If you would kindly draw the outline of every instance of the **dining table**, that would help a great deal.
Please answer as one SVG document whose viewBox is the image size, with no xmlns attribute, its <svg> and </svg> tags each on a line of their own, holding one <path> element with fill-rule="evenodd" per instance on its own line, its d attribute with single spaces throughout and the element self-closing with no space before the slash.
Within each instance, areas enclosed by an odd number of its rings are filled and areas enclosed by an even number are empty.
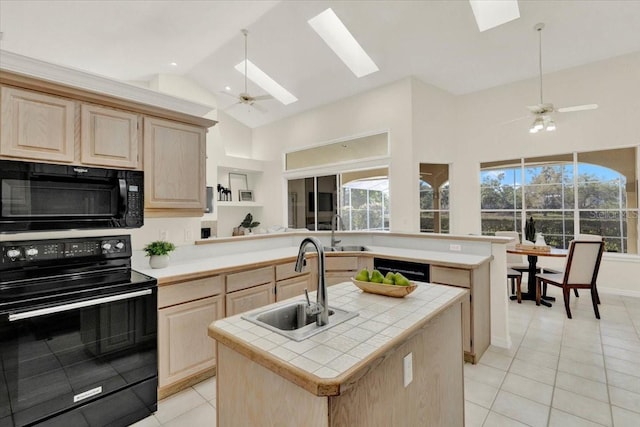
<svg viewBox="0 0 640 427">
<path fill-rule="evenodd" d="M 552 257 L 566 257 L 569 250 L 563 249 L 552 248 L 548 251 L 541 250 L 534 246 L 529 247 L 525 246 L 519 246 L 507 248 L 506 252 L 510 254 L 523 255 L 527 255 L 528 265 L 528 275 L 527 292 L 521 294 L 521 300 L 536 300 L 536 282 L 535 278 L 537 273 L 537 264 L 539 256 Z M 555 301 L 555 297 L 543 295 L 541 299 L 540 303 L 548 307 L 552 305 L 549 301 Z M 516 296 L 511 296 L 512 301 L 516 299 Z"/>
</svg>

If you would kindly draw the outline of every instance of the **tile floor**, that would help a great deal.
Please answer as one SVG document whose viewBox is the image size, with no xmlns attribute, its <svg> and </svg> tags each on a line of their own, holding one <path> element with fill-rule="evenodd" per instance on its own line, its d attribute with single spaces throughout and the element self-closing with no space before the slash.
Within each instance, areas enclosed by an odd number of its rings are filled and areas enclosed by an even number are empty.
<svg viewBox="0 0 640 427">
<path fill-rule="evenodd" d="M 559 289 L 550 287 L 549 293 L 560 299 L 552 308 L 538 307 L 529 300 L 519 305 L 514 301 L 510 303 L 510 329 L 512 341 L 512 349 L 490 347 L 477 365 L 465 364 L 465 405 L 466 427 L 531 426 L 568 427 L 575 426 L 613 426 L 617 427 L 640 426 L 640 299 L 602 294 L 600 309 L 602 320 L 595 319 L 588 292 L 582 290 L 580 298 L 571 297 L 573 319 L 567 320 Z M 164 426 L 215 426 L 215 377 L 159 402 L 159 412 L 133 425 L 137 427 Z"/>
</svg>

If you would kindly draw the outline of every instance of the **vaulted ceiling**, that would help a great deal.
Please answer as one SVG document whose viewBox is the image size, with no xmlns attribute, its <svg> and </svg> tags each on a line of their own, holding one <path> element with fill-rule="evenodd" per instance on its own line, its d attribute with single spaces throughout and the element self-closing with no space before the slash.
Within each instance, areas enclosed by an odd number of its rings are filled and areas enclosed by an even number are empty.
<svg viewBox="0 0 640 427">
<path fill-rule="evenodd" d="M 0 49 L 125 81 L 145 82 L 159 74 L 180 74 L 216 95 L 218 107 L 248 126 L 256 127 L 411 75 L 453 94 L 463 94 L 537 76 L 538 70 L 538 36 L 533 27 L 538 21 L 547 24 L 543 34 L 543 66 L 546 73 L 584 64 L 640 50 L 640 0 L 570 1 L 519 0 L 520 18 L 485 32 L 479 32 L 469 3 L 463 0 L 455 1 L 167 1 L 64 1 L 0 0 Z M 329 7 L 334 10 L 378 66 L 380 71 L 361 78 L 355 77 L 306 22 Z M 235 104 L 235 99 L 219 92 L 240 93 L 244 88 L 244 77 L 233 67 L 244 59 L 243 27 L 249 30 L 248 58 L 297 97 L 298 101 L 286 106 L 273 99 L 260 102 L 266 113 Z M 264 90 L 249 82 L 248 91 L 251 95 L 264 95 Z M 536 99 L 528 99 L 522 105 L 532 104 Z"/>
</svg>

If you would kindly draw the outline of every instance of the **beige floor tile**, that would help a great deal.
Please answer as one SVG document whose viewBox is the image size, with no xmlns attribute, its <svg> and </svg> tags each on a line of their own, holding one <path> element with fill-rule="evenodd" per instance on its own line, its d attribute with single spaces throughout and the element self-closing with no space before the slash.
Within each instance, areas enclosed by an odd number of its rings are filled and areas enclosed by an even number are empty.
<svg viewBox="0 0 640 427">
<path fill-rule="evenodd" d="M 607 375 L 608 385 L 631 391 L 640 394 L 640 378 L 623 373 L 607 369 Z"/>
<path fill-rule="evenodd" d="M 469 363 L 465 363 L 464 368 L 464 377 L 476 381 L 496 388 L 500 387 L 504 379 L 506 372 L 502 370 L 498 369 L 479 363 L 475 365 Z"/>
<path fill-rule="evenodd" d="M 509 372 L 535 380 L 552 386 L 555 382 L 556 370 L 548 368 L 537 366 L 515 358 L 510 368 Z"/>
<path fill-rule="evenodd" d="M 607 346 L 609 345 L 603 345 L 604 357 L 611 357 L 632 362 L 636 362 L 640 361 L 640 352 L 637 352 L 617 347 Z"/>
<path fill-rule="evenodd" d="M 580 395 L 576 393 L 556 388 L 554 392 L 552 407 L 560 410 L 586 419 L 607 426 L 612 426 L 610 406 L 608 404 L 591 398 Z"/>
<path fill-rule="evenodd" d="M 604 367 L 587 364 L 561 358 L 558 367 L 558 372 L 565 372 L 599 382 L 606 383 L 605 367 Z"/>
<path fill-rule="evenodd" d="M 553 392 L 553 386 L 549 385 L 512 373 L 508 373 L 502 385 L 501 389 L 526 398 L 547 406 L 550 406 Z"/>
<path fill-rule="evenodd" d="M 565 390 L 575 392 L 584 396 L 588 397 L 608 403 L 609 403 L 609 398 L 607 384 L 591 380 L 564 372 L 559 371 L 557 375 L 556 380 L 555 387 Z"/>
<path fill-rule="evenodd" d="M 640 352 L 640 339 L 636 338 L 631 340 L 612 337 L 607 336 L 603 336 L 602 341 L 603 345 L 607 345 L 637 352 Z"/>
<path fill-rule="evenodd" d="M 624 360 L 618 359 L 611 357 L 607 357 L 605 360 L 605 365 L 607 370 L 611 370 L 623 373 L 637 377 L 640 377 L 640 364 Z"/>
<path fill-rule="evenodd" d="M 629 330 L 624 330 L 608 328 L 603 327 L 600 330 L 603 337 L 605 336 L 627 340 L 631 340 L 638 339 L 638 335 L 633 327 L 629 327 Z"/>
<path fill-rule="evenodd" d="M 590 421 L 554 408 L 551 409 L 549 422 L 548 427 L 601 427 L 602 424 L 595 423 Z"/>
<path fill-rule="evenodd" d="M 500 390 L 491 409 L 491 410 L 498 413 L 533 427 L 542 427 L 546 426 L 550 408 L 546 405 L 541 404 L 509 392 Z"/>
<path fill-rule="evenodd" d="M 479 363 L 504 371 L 507 371 L 512 361 L 513 357 L 487 350 L 480 359 Z"/>
<path fill-rule="evenodd" d="M 528 347 L 520 347 L 515 357 L 518 359 L 534 365 L 548 368 L 556 370 L 557 368 L 559 357 L 560 356 L 536 350 Z"/>
<path fill-rule="evenodd" d="M 635 412 L 614 406 L 612 406 L 612 412 L 614 424 L 615 427 L 636 427 L 640 426 L 640 413 Z"/>
<path fill-rule="evenodd" d="M 197 427 L 201 426 L 214 427 L 216 426 L 216 410 L 208 403 L 203 403 L 195 408 L 163 424 L 163 427 Z"/>
<path fill-rule="evenodd" d="M 563 345 L 561 349 L 560 358 L 561 361 L 564 360 L 580 362 L 580 363 L 589 364 L 601 367 L 605 366 L 604 365 L 603 353 L 596 353 L 579 349 L 572 347 L 565 346 Z"/>
<path fill-rule="evenodd" d="M 490 411 L 484 423 L 484 427 L 528 427 L 527 425 L 492 411 Z"/>
<path fill-rule="evenodd" d="M 192 388 L 188 388 L 174 395 L 168 397 L 158 402 L 158 410 L 155 414 L 156 417 L 161 424 L 165 424 L 169 421 L 178 416 L 185 413 L 206 402 L 207 401 Z"/>
<path fill-rule="evenodd" d="M 619 388 L 610 386 L 609 389 L 611 404 L 629 410 L 640 413 L 640 394 Z"/>
<path fill-rule="evenodd" d="M 157 427 L 161 426 L 160 422 L 155 418 L 156 417 L 152 415 L 148 417 L 147 417 L 142 420 L 131 425 L 130 427 Z"/>
<path fill-rule="evenodd" d="M 193 386 L 193 387 L 206 401 L 215 400 L 216 396 L 216 377 L 212 377 L 199 383 Z"/>
<path fill-rule="evenodd" d="M 483 407 L 475 404 L 469 401 L 465 401 L 465 427 L 482 427 L 485 420 L 489 411 L 489 409 Z"/>
<path fill-rule="evenodd" d="M 464 379 L 464 395 L 466 400 L 486 408 L 491 408 L 496 395 L 498 392 L 498 388 L 494 387 L 468 379 Z"/>
</svg>

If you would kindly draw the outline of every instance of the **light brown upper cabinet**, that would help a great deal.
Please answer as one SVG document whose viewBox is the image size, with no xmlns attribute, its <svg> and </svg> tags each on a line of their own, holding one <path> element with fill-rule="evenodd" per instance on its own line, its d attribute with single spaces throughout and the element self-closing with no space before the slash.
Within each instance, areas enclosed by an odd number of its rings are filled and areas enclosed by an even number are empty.
<svg viewBox="0 0 640 427">
<path fill-rule="evenodd" d="M 205 183 L 206 141 L 204 128 L 151 117 L 144 117 L 144 160 L 145 182 L 145 214 L 153 216 L 188 216 L 203 215 L 205 203 Z M 165 209 L 171 209 L 170 213 Z"/>
<path fill-rule="evenodd" d="M 1 106 L 0 155 L 11 157 L 70 163 L 74 161 L 74 138 L 75 104 L 72 100 L 35 92 L 6 87 L 0 88 Z"/>
<path fill-rule="evenodd" d="M 139 142 L 138 115 L 130 112 L 121 111 L 83 103 L 81 107 L 81 131 L 80 135 L 81 145 L 81 162 L 85 164 L 101 165 L 119 168 L 139 168 L 139 159 L 138 152 Z"/>
</svg>

